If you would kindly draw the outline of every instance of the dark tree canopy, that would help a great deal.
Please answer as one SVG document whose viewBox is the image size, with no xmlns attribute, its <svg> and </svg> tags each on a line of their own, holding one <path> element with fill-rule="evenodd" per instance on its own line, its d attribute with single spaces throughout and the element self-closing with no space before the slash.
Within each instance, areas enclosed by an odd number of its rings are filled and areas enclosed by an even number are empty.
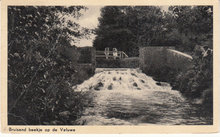
<svg viewBox="0 0 220 137">
<path fill-rule="evenodd" d="M 173 46 L 182 51 L 192 52 L 195 46 L 196 45 L 200 45 L 212 47 L 212 24 L 213 20 L 212 15 L 212 7 L 208 6 L 170 6 L 168 11 L 162 11 L 160 7 L 152 6 L 107 6 L 101 9 L 101 16 L 99 19 L 99 25 L 96 31 L 97 36 L 96 37 L 93 44 L 97 50 L 102 50 L 107 47 L 114 48 L 125 51 L 129 56 L 138 56 L 138 47 L 143 46 Z"/>
<path fill-rule="evenodd" d="M 179 37 L 180 45 L 176 47 L 183 49 L 181 50 L 193 51 L 196 45 L 207 46 L 212 49 L 213 41 L 213 7 L 211 6 L 172 6 L 168 8 L 172 13 L 175 29 L 176 29 L 178 33 L 177 37 Z M 171 30 L 170 35 L 172 35 L 172 31 Z"/>
<path fill-rule="evenodd" d="M 152 43 L 153 39 L 147 39 L 147 36 L 154 35 L 156 31 L 160 30 L 159 25 L 160 22 L 162 18 L 162 14 L 159 8 L 157 7 L 142 7 L 136 6 L 132 7 L 128 6 L 113 6 L 107 7 L 109 6 L 105 7 L 101 10 L 101 16 L 99 19 L 100 24 L 99 25 L 98 29 L 96 31 L 97 36 L 94 42 L 94 47 L 95 47 L 100 50 L 102 50 L 106 47 L 114 48 L 125 51 L 129 56 L 137 56 L 138 54 L 138 46 L 142 45 L 144 43 Z M 157 23 L 155 25 L 155 22 L 159 22 Z"/>
</svg>

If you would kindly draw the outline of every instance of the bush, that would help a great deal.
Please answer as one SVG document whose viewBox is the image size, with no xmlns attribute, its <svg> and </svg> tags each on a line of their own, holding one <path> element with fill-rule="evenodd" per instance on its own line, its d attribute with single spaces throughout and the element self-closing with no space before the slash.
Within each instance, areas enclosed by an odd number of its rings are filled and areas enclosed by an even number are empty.
<svg viewBox="0 0 220 137">
<path fill-rule="evenodd" d="M 85 69 L 78 68 L 79 64 L 77 62 L 79 58 L 79 54 L 76 48 L 70 44 L 71 37 L 78 38 L 83 35 L 87 35 L 89 31 L 85 27 L 83 32 L 77 23 L 69 21 L 65 18 L 58 17 L 57 13 L 68 15 L 75 17 L 80 16 L 79 11 L 86 8 L 84 7 L 80 6 L 74 7 L 72 6 L 68 7 L 52 6 L 44 7 L 46 6 L 39 7 L 25 6 L 9 6 L 8 9 L 8 75 L 8 125 L 22 125 L 26 124 L 31 125 L 40 125 L 44 124 L 46 125 L 50 124 L 54 125 L 61 124 L 73 124 L 75 119 L 80 116 L 84 103 L 83 101 L 84 95 L 72 91 L 71 87 L 76 84 L 92 75 L 94 70 L 86 71 L 84 75 L 78 73 Z M 68 27 L 66 27 L 63 23 L 68 21 Z"/>
<path fill-rule="evenodd" d="M 9 70 L 8 93 L 8 108 L 9 112 L 8 123 L 13 125 L 20 124 L 38 125 L 45 124 L 69 124 L 73 123 L 76 118 L 80 116 L 84 104 L 83 101 L 84 96 L 79 93 L 76 93 L 70 88 L 74 85 L 80 83 L 94 74 L 94 69 L 87 67 L 80 67 L 76 62 L 72 62 L 70 58 L 66 58 L 57 52 L 56 51 L 51 55 L 55 58 L 46 58 L 40 55 L 42 62 L 38 62 L 34 53 L 32 57 L 32 61 L 25 66 L 25 61 L 14 58 L 10 58 L 9 65 L 10 65 Z M 42 54 L 37 53 L 38 55 Z M 20 75 L 25 74 L 27 75 Z"/>
<path fill-rule="evenodd" d="M 93 59 L 93 54 L 96 54 L 92 52 L 95 52 L 93 47 L 80 47 L 82 48 L 77 48 L 78 52 L 79 50 L 80 55 L 78 61 L 78 63 L 92 63 Z"/>
<path fill-rule="evenodd" d="M 57 84 L 56 85 L 52 84 L 48 87 L 50 88 L 45 91 L 39 91 L 35 92 L 31 90 L 31 91 L 27 92 L 21 101 L 17 104 L 16 108 L 12 110 L 9 114 L 8 123 L 10 125 L 22 125 L 26 124 L 31 125 L 70 125 L 74 124 L 75 120 L 80 117 L 84 106 L 86 105 L 86 104 L 85 100 L 84 102 L 85 96 L 78 92 L 73 92 L 71 88 L 69 88 L 69 85 L 63 82 L 61 82 Z M 13 97 L 17 98 L 16 96 L 11 96 L 9 97 Z"/>
<path fill-rule="evenodd" d="M 209 53 L 205 56 L 204 55 L 202 52 L 196 51 L 200 49 L 196 49 L 195 53 L 193 56 L 193 60 L 194 64 L 193 65 L 186 73 L 184 72 L 179 73 L 179 75 L 175 78 L 177 78 L 176 81 L 179 81 L 179 85 L 177 82 L 175 86 L 185 95 L 190 98 L 201 98 L 199 97 L 205 98 L 206 94 L 202 94 L 208 89 L 210 89 L 208 91 L 213 88 L 213 69 L 212 58 L 212 54 L 211 52 Z"/>
<path fill-rule="evenodd" d="M 186 98 L 192 101 L 190 102 L 195 102 L 195 100 L 200 100 L 201 104 L 201 111 L 204 111 L 207 115 L 212 115 L 213 109 L 213 57 L 212 50 L 208 49 L 204 52 L 201 47 L 202 46 L 196 46 L 195 50 L 193 52 L 193 61 L 192 59 L 193 64 L 187 69 L 178 70 L 172 68 L 167 65 L 163 65 L 160 69 L 152 67 L 149 67 L 152 69 L 146 69 L 142 71 L 145 73 L 151 76 L 157 81 L 162 81 L 170 83 L 173 89 L 180 91 Z"/>
</svg>

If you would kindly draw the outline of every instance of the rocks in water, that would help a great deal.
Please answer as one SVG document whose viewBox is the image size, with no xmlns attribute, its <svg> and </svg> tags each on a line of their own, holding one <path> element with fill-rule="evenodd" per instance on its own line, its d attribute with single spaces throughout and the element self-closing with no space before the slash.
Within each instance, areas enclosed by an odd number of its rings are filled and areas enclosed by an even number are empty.
<svg viewBox="0 0 220 137">
<path fill-rule="evenodd" d="M 160 82 L 156 82 L 157 85 L 161 86 L 162 84 Z"/>
<path fill-rule="evenodd" d="M 113 77 L 113 81 L 116 81 L 116 77 Z"/>
<path fill-rule="evenodd" d="M 89 90 L 90 90 L 94 87 L 91 86 L 89 86 Z"/>
<path fill-rule="evenodd" d="M 141 90 L 140 86 L 139 88 L 138 85 L 135 81 L 133 84 L 134 88 L 135 86 L 137 90 Z"/>
<path fill-rule="evenodd" d="M 112 90 L 113 89 L 112 84 L 113 86 L 112 82 L 108 87 L 108 90 Z"/>
<path fill-rule="evenodd" d="M 133 86 L 138 87 L 137 83 L 135 82 L 134 81 Z"/>
<path fill-rule="evenodd" d="M 160 86 L 169 87 L 170 85 L 168 83 L 164 82 L 156 82 L 156 84 Z"/>
<path fill-rule="evenodd" d="M 101 82 L 100 82 L 96 84 L 94 88 L 94 90 L 101 90 L 99 89 L 105 85 Z"/>
<path fill-rule="evenodd" d="M 140 81 L 143 83 L 145 83 L 145 81 L 141 79 Z"/>
<path fill-rule="evenodd" d="M 131 75 L 137 77 L 137 75 L 133 73 L 131 73 Z"/>
</svg>

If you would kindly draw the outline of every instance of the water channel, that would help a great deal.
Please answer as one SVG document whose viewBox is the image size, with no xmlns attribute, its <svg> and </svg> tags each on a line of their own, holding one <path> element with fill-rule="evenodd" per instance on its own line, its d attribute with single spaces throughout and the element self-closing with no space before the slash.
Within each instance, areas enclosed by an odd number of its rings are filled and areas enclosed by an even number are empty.
<svg viewBox="0 0 220 137">
<path fill-rule="evenodd" d="M 89 92 L 93 99 L 91 104 L 85 109 L 82 117 L 77 120 L 78 123 L 85 125 L 149 125 L 153 124 L 162 125 L 202 125 L 211 124 L 212 120 L 210 117 L 206 117 L 201 114 L 200 105 L 191 104 L 183 97 L 179 91 L 173 90 L 168 83 L 158 82 L 154 80 L 137 69 L 97 69 L 95 75 L 81 84 L 73 87 L 75 91 L 82 92 Z"/>
</svg>

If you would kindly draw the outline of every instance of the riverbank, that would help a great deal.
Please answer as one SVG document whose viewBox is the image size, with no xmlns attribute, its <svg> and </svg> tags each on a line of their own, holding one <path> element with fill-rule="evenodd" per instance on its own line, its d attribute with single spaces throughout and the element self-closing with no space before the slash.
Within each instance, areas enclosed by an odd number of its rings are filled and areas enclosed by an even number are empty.
<svg viewBox="0 0 220 137">
<path fill-rule="evenodd" d="M 213 117 L 213 85 L 212 70 L 212 66 L 211 64 L 208 68 L 208 65 L 204 66 L 205 60 L 205 59 L 201 60 L 199 59 L 201 61 L 198 65 L 198 60 L 194 59 L 193 61 L 194 63 L 192 67 L 185 71 L 178 71 L 169 67 L 164 67 L 159 71 L 154 70 L 146 72 L 144 73 L 150 76 L 156 81 L 158 81 L 158 85 L 161 82 L 166 82 L 170 84 L 173 90 L 177 90 L 192 104 L 200 108 L 201 114 L 203 117 L 207 117 L 209 119 Z M 209 63 L 212 64 L 212 62 Z"/>
<path fill-rule="evenodd" d="M 147 75 L 152 76 L 154 80 L 158 81 L 158 85 L 161 82 L 168 82 L 172 87 L 172 89 L 180 91 L 182 95 L 195 104 L 202 104 L 205 110 L 207 110 L 212 116 L 213 106 L 213 58 L 212 49 L 201 47 L 203 46 L 196 46 L 189 56 L 185 53 L 174 50 L 170 47 L 156 47 L 150 46 L 152 47 L 144 47 L 140 48 L 140 69 Z"/>
</svg>

